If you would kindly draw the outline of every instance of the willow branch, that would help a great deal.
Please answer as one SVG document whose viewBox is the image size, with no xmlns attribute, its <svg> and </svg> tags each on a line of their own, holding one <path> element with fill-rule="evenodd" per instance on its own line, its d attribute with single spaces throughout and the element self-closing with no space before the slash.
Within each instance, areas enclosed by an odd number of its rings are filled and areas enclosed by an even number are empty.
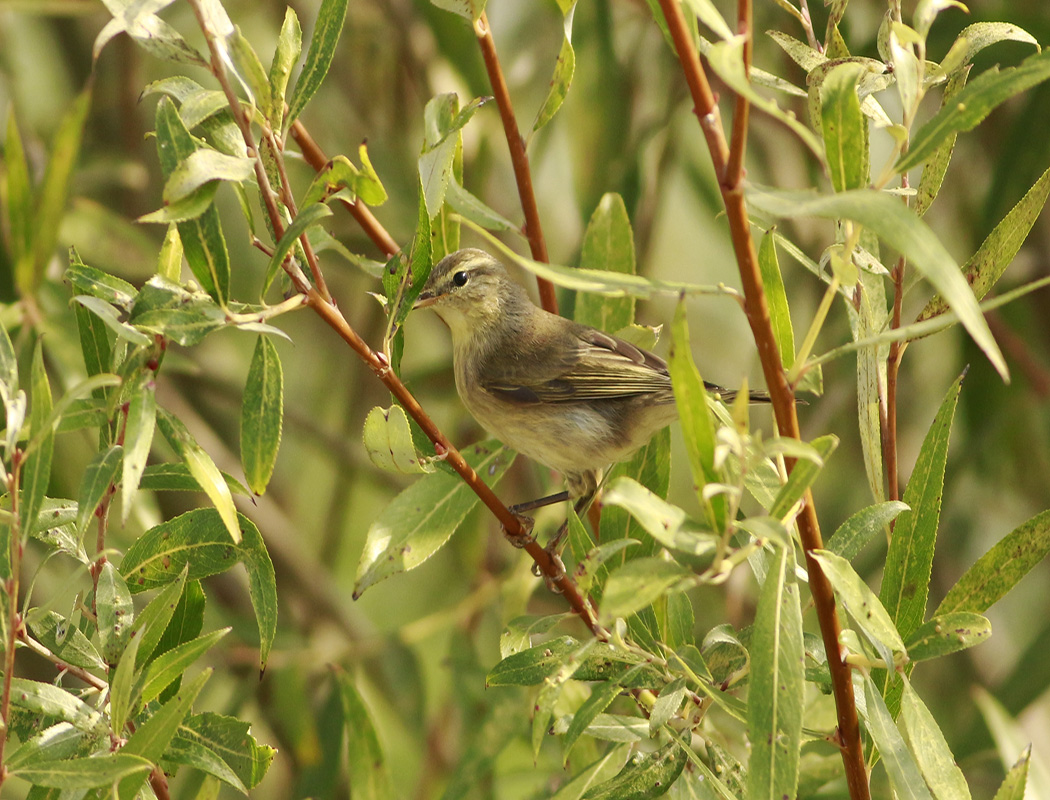
<svg viewBox="0 0 1050 800">
<path fill-rule="evenodd" d="M 525 143 L 520 133 L 486 14 L 482 12 L 480 18 L 474 22 L 474 31 L 479 43 L 495 100 L 498 106 L 510 153 L 511 159 L 525 220 L 525 230 L 533 260 L 548 264 L 549 258 L 540 220 Z M 540 299 L 543 309 L 556 314 L 558 308 L 554 285 L 546 279 L 537 278 Z"/>
<path fill-rule="evenodd" d="M 695 106 L 695 110 L 710 151 L 725 206 L 744 293 L 744 308 L 759 354 L 780 434 L 798 439 L 800 435 L 794 393 L 787 380 L 776 344 L 749 224 L 741 183 L 725 169 L 729 150 L 715 100 L 685 22 L 680 4 L 674 0 L 659 0 Z M 841 628 L 830 583 L 811 554 L 823 544 L 812 496 L 807 490 L 797 522 L 807 562 L 811 592 L 828 658 L 836 705 L 839 740 L 850 794 L 853 800 L 867 800 L 870 796 L 850 668 L 843 660 L 843 653 L 838 641 Z"/>
<path fill-rule="evenodd" d="M 299 293 L 305 296 L 307 305 L 340 336 L 378 377 L 419 425 L 445 459 L 497 518 L 508 535 L 519 542 L 532 558 L 543 575 L 563 594 L 572 608 L 595 635 L 603 638 L 607 635 L 598 623 L 590 604 L 561 565 L 533 539 L 518 517 L 514 516 L 480 477 L 430 418 L 394 372 L 383 355 L 374 351 L 350 325 L 340 311 L 307 281 L 306 277 L 288 256 L 282 265 Z M 221 86 L 249 153 L 255 154 L 254 164 L 262 201 L 271 222 L 275 237 L 279 240 L 285 229 L 274 192 L 260 158 L 248 115 L 244 113 L 227 74 L 216 42 L 201 13 L 198 0 L 189 0 L 207 41 L 211 56 L 211 71 Z M 308 259 L 312 251 L 306 250 Z"/>
<path fill-rule="evenodd" d="M 906 344 L 898 340 L 890 344 L 887 360 L 887 373 L 885 419 L 883 421 L 883 455 L 885 466 L 888 500 L 900 500 L 897 437 L 898 377 L 900 364 Z M 905 259 L 901 256 L 892 273 L 894 288 L 894 298 L 891 327 L 895 329 L 900 328 L 905 266 Z"/>
<path fill-rule="evenodd" d="M 21 569 L 22 541 L 22 530 L 19 521 L 19 486 L 22 461 L 22 451 L 16 448 L 12 456 L 12 462 L 7 484 L 12 520 L 10 527 L 10 563 L 11 575 L 5 582 L 4 590 L 7 595 L 8 608 L 7 637 L 5 643 L 3 681 L 0 697 L 0 787 L 7 775 L 7 770 L 4 764 L 4 754 L 10 723 L 10 708 L 11 686 L 14 668 L 16 636 L 22 625 L 22 620 L 18 612 L 19 577 Z"/>
</svg>

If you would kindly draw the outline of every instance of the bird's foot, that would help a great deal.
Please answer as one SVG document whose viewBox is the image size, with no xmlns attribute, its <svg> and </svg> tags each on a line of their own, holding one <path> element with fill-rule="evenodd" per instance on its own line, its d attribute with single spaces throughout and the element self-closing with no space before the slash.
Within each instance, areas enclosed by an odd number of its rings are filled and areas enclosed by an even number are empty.
<svg viewBox="0 0 1050 800">
<path fill-rule="evenodd" d="M 521 529 L 520 533 L 510 533 L 505 526 L 501 525 L 501 530 L 504 536 L 512 546 L 522 549 L 535 540 L 532 534 L 534 523 L 533 518 L 517 512 L 512 509 L 511 511 L 514 517 L 519 521 Z"/>
</svg>

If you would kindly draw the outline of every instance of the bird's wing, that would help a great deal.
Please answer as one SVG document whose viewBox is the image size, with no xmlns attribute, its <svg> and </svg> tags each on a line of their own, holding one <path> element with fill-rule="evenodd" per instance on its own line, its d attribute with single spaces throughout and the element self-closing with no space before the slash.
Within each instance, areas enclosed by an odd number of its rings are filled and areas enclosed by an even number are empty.
<svg viewBox="0 0 1050 800">
<path fill-rule="evenodd" d="M 534 353 L 523 363 L 502 365 L 497 374 L 484 383 L 484 388 L 506 400 L 526 404 L 625 399 L 646 394 L 665 394 L 668 400 L 671 396 L 671 384 L 666 364 L 662 359 L 623 340 L 592 328 L 573 326 L 573 346 L 556 353 L 549 349 Z"/>
</svg>

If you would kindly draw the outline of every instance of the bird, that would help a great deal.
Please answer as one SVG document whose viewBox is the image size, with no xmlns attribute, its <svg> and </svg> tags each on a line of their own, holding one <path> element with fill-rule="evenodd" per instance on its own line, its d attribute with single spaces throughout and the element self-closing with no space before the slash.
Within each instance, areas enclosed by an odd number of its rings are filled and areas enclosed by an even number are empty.
<svg viewBox="0 0 1050 800">
<path fill-rule="evenodd" d="M 431 308 L 451 332 L 455 384 L 463 405 L 488 433 L 526 457 L 562 474 L 568 490 L 513 507 L 509 509 L 531 526 L 521 512 L 555 502 L 572 499 L 579 514 L 594 499 L 607 466 L 627 459 L 678 416 L 668 366 L 663 359 L 616 336 L 536 307 L 523 287 L 510 277 L 503 263 L 481 249 L 464 248 L 447 255 L 432 268 L 413 308 Z M 706 389 L 732 402 L 736 392 L 705 381 Z M 768 401 L 768 394 L 750 392 L 752 402 Z M 564 536 L 565 525 L 547 548 Z"/>
</svg>

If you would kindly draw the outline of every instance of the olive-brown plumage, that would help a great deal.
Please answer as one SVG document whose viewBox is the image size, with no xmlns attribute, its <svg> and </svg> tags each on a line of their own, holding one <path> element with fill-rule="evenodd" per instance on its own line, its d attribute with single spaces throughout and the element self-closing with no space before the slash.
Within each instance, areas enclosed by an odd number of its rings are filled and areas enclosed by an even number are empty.
<svg viewBox="0 0 1050 800">
<path fill-rule="evenodd" d="M 595 491 L 604 467 L 627 458 L 677 417 L 668 366 L 661 358 L 612 335 L 550 313 L 534 305 L 523 288 L 511 280 L 502 264 L 483 250 L 465 249 L 452 253 L 434 266 L 415 307 L 431 307 L 451 330 L 457 390 L 466 408 L 490 434 L 519 452 L 564 475 L 572 498 L 589 498 Z M 710 384 L 708 388 L 731 400 L 735 393 Z"/>
</svg>

